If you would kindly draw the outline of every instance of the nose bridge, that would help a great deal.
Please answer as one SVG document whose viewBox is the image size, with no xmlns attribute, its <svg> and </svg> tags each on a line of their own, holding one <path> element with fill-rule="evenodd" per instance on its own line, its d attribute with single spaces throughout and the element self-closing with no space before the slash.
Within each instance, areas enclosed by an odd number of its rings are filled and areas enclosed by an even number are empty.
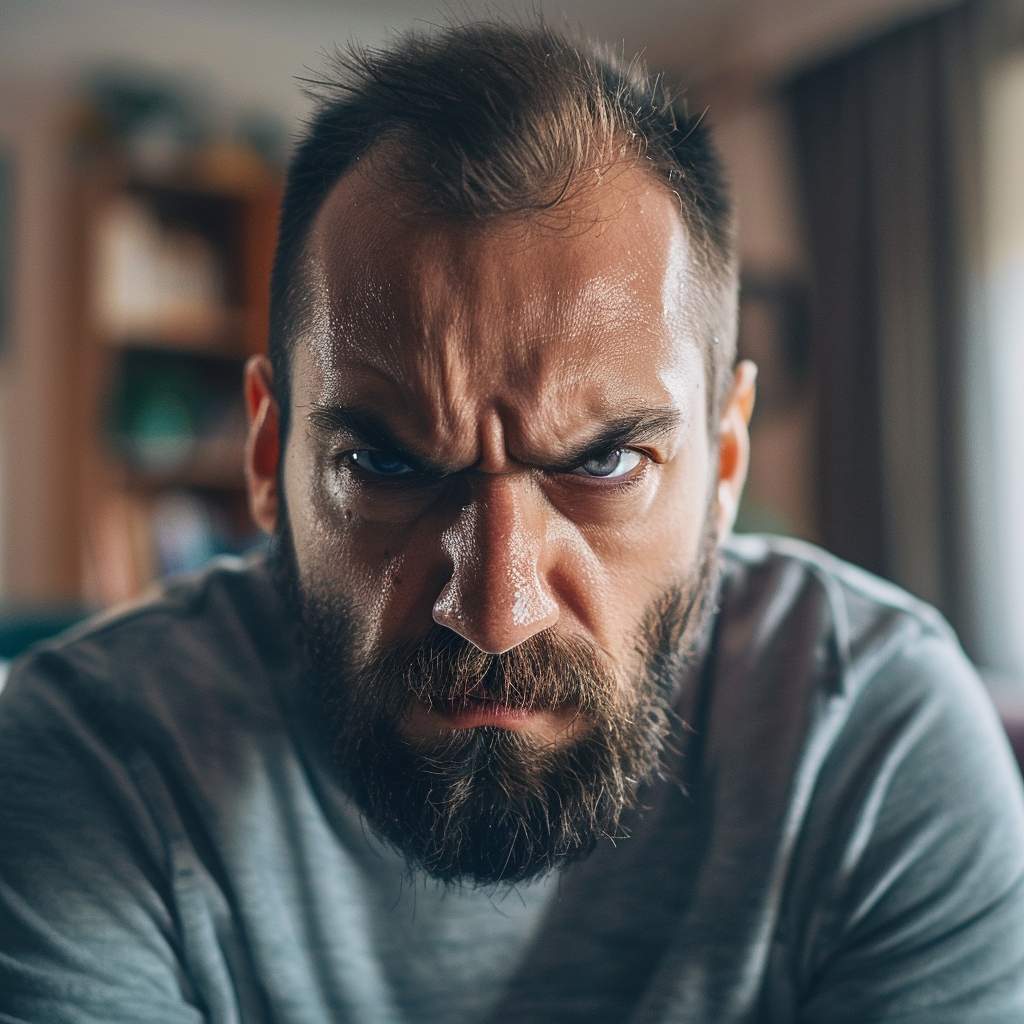
<svg viewBox="0 0 1024 1024">
<path fill-rule="evenodd" d="M 452 575 L 437 600 L 432 614 L 436 622 L 452 629 L 488 653 L 502 653 L 555 623 L 559 607 L 542 580 L 546 528 L 543 511 L 527 480 L 516 474 L 502 476 L 481 474 L 473 483 L 471 499 L 445 537 L 445 545 L 453 565 Z"/>
</svg>

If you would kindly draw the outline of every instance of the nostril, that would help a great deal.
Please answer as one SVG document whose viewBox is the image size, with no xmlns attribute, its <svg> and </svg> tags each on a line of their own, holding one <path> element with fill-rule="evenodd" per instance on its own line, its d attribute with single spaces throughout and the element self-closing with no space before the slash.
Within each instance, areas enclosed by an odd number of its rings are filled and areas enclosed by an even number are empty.
<svg viewBox="0 0 1024 1024">
<path fill-rule="evenodd" d="M 433 606 L 433 618 L 435 622 L 461 633 L 467 620 L 464 608 L 465 602 L 453 577 L 444 587 Z"/>
<path fill-rule="evenodd" d="M 468 591 L 460 586 L 457 578 L 453 578 L 438 597 L 433 609 L 434 621 L 458 634 L 486 653 L 499 655 L 555 624 L 559 616 L 559 606 L 544 591 L 535 577 L 528 586 L 517 586 L 512 593 L 496 594 L 478 589 Z"/>
</svg>

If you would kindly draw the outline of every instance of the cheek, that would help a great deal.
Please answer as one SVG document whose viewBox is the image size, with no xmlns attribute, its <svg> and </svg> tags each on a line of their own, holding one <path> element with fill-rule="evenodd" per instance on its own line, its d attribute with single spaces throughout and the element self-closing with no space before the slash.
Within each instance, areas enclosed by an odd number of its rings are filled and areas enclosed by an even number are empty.
<svg viewBox="0 0 1024 1024">
<path fill-rule="evenodd" d="M 357 489 L 346 489 L 331 473 L 321 470 L 318 457 L 298 448 L 285 458 L 285 491 L 299 574 L 304 587 L 324 596 L 341 595 L 352 610 L 364 644 L 373 645 L 420 635 L 430 626 L 432 605 L 444 583 L 443 565 L 439 566 L 437 556 L 441 526 L 427 517 L 370 516 Z"/>
<path fill-rule="evenodd" d="M 717 465 L 712 451 L 702 443 L 666 467 L 665 479 L 657 509 L 652 511 L 650 530 L 654 546 L 663 545 L 670 574 L 676 577 L 690 573 L 700 556 L 709 514 L 713 512 L 712 502 L 717 482 Z"/>
<path fill-rule="evenodd" d="M 635 642 L 635 631 L 651 605 L 670 583 L 686 579 L 693 573 L 701 556 L 711 487 L 711 454 L 698 445 L 657 469 L 658 481 L 631 516 L 611 522 L 581 524 L 563 519 L 560 526 L 549 533 L 550 551 L 547 579 L 561 606 L 610 654 L 628 662 Z"/>
</svg>

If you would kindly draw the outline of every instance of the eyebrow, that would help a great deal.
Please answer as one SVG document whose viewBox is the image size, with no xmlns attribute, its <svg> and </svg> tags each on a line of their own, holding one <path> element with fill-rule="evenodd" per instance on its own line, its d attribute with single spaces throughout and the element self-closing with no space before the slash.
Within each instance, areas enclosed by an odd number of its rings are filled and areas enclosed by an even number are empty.
<svg viewBox="0 0 1024 1024">
<path fill-rule="evenodd" d="M 583 440 L 566 447 L 556 460 L 539 468 L 557 472 L 567 472 L 617 449 L 665 437 L 678 427 L 683 418 L 675 407 L 646 407 L 615 418 L 599 426 L 596 432 Z M 325 434 L 348 433 L 360 442 L 400 459 L 417 472 L 429 477 L 441 477 L 451 473 L 452 469 L 412 453 L 381 417 L 363 408 L 355 407 L 313 405 L 308 414 L 310 425 Z"/>
<path fill-rule="evenodd" d="M 578 467 L 589 461 L 630 445 L 653 441 L 671 434 L 681 423 L 682 417 L 675 407 L 654 407 L 635 411 L 616 418 L 600 426 L 597 431 L 588 438 L 568 447 L 558 461 L 547 468 L 557 471 L 567 471 Z"/>
<path fill-rule="evenodd" d="M 409 452 L 403 443 L 382 418 L 366 409 L 354 407 L 312 405 L 307 419 L 313 427 L 325 434 L 347 433 L 353 436 L 360 442 L 400 459 L 416 472 L 429 477 L 438 477 L 450 474 L 450 469 Z"/>
</svg>

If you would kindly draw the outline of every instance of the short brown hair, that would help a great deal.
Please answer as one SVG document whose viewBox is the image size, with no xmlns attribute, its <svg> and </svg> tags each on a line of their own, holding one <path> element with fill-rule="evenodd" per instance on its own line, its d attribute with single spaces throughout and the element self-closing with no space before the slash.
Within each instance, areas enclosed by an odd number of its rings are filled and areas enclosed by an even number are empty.
<svg viewBox="0 0 1024 1024">
<path fill-rule="evenodd" d="M 605 49 L 575 40 L 542 23 L 524 25 L 490 22 L 404 35 L 386 49 L 351 47 L 334 52 L 327 75 L 309 84 L 318 106 L 291 162 L 282 206 L 279 241 L 272 280 L 270 350 L 285 437 L 287 429 L 291 353 L 310 297 L 301 273 L 305 243 L 314 218 L 337 180 L 373 148 L 385 143 L 396 156 L 387 173 L 394 186 L 410 189 L 427 211 L 457 220 L 539 215 L 555 209 L 587 172 L 625 158 L 647 167 L 678 197 L 680 213 L 707 285 L 704 350 L 710 396 L 709 413 L 714 424 L 734 359 L 736 277 L 729 201 L 710 133 L 702 119 L 673 104 L 660 79 L 650 77 L 640 61 L 624 62 Z"/>
</svg>

